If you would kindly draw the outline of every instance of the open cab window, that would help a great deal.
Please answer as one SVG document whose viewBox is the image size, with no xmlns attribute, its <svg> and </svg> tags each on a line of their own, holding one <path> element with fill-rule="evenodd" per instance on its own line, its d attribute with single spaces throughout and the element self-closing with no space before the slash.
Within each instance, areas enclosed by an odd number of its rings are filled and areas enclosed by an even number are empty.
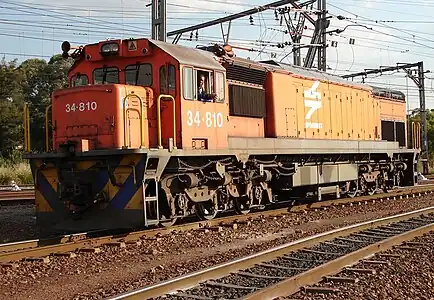
<svg viewBox="0 0 434 300">
<path fill-rule="evenodd" d="M 189 100 L 198 100 L 204 102 L 213 102 L 220 103 L 224 102 L 225 86 L 224 74 L 221 72 L 216 72 L 204 70 L 194 69 L 190 67 L 183 67 L 183 93 L 184 99 Z"/>
</svg>

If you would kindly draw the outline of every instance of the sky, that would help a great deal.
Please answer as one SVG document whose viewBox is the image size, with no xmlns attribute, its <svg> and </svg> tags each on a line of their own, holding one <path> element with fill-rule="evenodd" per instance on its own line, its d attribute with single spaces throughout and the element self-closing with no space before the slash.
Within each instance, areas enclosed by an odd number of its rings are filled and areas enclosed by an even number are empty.
<svg viewBox="0 0 434 300">
<path fill-rule="evenodd" d="M 365 70 L 405 63 L 424 61 L 427 108 L 434 109 L 434 24 L 430 13 L 434 8 L 434 2 L 427 0 L 327 0 L 327 8 L 331 22 L 328 31 L 346 28 L 344 32 L 327 36 L 328 41 L 327 58 L 328 72 L 339 75 L 359 72 Z M 19 62 L 29 58 L 42 58 L 47 60 L 54 54 L 61 53 L 60 46 L 63 40 L 68 40 L 74 45 L 83 45 L 108 39 L 150 37 L 151 9 L 146 6 L 150 0 L 37 0 L 0 0 L 0 54 L 8 60 L 18 59 Z M 235 50 L 236 55 L 256 60 L 267 60 L 272 59 L 292 64 L 291 46 L 281 48 L 275 47 L 280 43 L 290 41 L 285 21 L 276 18 L 274 9 L 253 15 L 253 25 L 247 16 L 232 22 L 229 41 L 232 45 L 254 50 L 250 51 Z M 269 3 L 263 0 L 167 0 L 168 32 Z M 408 110 L 419 107 L 418 91 L 416 85 L 402 71 L 385 73 L 367 77 L 364 82 L 399 90 L 408 95 Z M 193 47 L 223 42 L 220 25 L 197 31 L 184 34 L 179 43 Z M 313 31 L 313 27 L 307 20 L 302 43 L 309 44 Z M 353 79 L 356 83 L 361 81 L 361 77 Z M 331 47 L 332 41 L 337 43 L 337 47 Z M 354 45 L 350 45 L 349 39 L 354 39 Z M 292 18 L 296 17 L 294 12 L 290 14 Z M 344 17 L 342 21 L 337 18 Z M 316 18 L 312 11 L 312 17 Z"/>
</svg>

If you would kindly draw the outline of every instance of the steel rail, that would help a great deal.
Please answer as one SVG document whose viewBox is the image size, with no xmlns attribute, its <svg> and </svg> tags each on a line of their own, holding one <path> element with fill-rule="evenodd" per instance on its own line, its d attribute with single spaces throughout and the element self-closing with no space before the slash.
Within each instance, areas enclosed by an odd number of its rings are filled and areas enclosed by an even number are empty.
<svg viewBox="0 0 434 300">
<path fill-rule="evenodd" d="M 34 185 L 32 184 L 25 184 L 23 185 L 18 185 L 21 189 L 22 190 L 34 190 Z M 5 191 L 9 191 L 11 187 L 10 185 L 0 185 L 0 192 Z"/>
<path fill-rule="evenodd" d="M 90 231 L 92 232 L 87 232 L 70 234 L 66 235 L 43 239 L 37 239 L 21 241 L 12 242 L 3 244 L 0 244 L 0 256 L 8 252 L 10 252 L 27 249 L 28 250 L 32 248 L 47 246 L 51 245 L 67 243 L 68 242 L 72 242 L 84 239 L 89 238 L 88 235 L 96 233 L 99 231 Z"/>
<path fill-rule="evenodd" d="M 39 257 L 48 256 L 55 253 L 62 253 L 74 251 L 89 247 L 96 247 L 113 242 L 131 242 L 146 238 L 153 237 L 159 234 L 164 235 L 176 231 L 180 232 L 215 226 L 225 226 L 260 218 L 267 217 L 277 216 L 288 213 L 301 212 L 308 210 L 323 209 L 332 206 L 337 206 L 358 204 L 370 202 L 408 197 L 414 197 L 434 192 L 434 187 L 426 185 L 425 186 L 405 188 L 401 189 L 385 194 L 380 194 L 369 196 L 363 196 L 355 198 L 347 198 L 316 202 L 309 204 L 305 204 L 266 211 L 261 211 L 244 215 L 234 215 L 203 221 L 188 223 L 165 228 L 148 229 L 124 234 L 108 235 L 100 237 L 89 237 L 89 233 L 81 233 L 55 237 L 46 239 L 33 240 L 4 244 L 0 244 L 0 263 L 15 261 L 30 257 Z"/>
<path fill-rule="evenodd" d="M 361 223 L 319 234 L 289 243 L 229 262 L 215 266 L 147 287 L 130 292 L 124 293 L 108 299 L 114 300 L 123 299 L 145 299 L 154 298 L 169 294 L 174 294 L 180 290 L 185 290 L 196 286 L 201 283 L 233 274 L 238 271 L 254 267 L 254 266 L 280 257 L 291 252 L 314 246 L 320 243 L 384 225 L 407 220 L 425 214 L 430 214 L 434 213 L 434 207 L 430 207 L 411 212 Z M 380 242 L 372 244 L 359 250 L 338 258 L 318 267 L 309 270 L 271 286 L 258 291 L 243 298 L 244 299 L 270 299 L 280 296 L 286 296 L 299 290 L 302 286 L 320 281 L 323 276 L 334 274 L 344 267 L 376 252 L 385 250 L 406 240 L 414 238 L 416 236 L 421 235 L 434 229 L 434 218 L 430 224 L 411 231 L 388 238 Z"/>
<path fill-rule="evenodd" d="M 19 191 L 0 191 L 0 203 L 2 202 L 6 202 L 25 201 L 34 201 L 35 199 L 35 191 L 33 190 L 23 190 Z"/>
<path fill-rule="evenodd" d="M 385 240 L 375 243 L 344 256 L 338 258 L 330 262 L 307 271 L 301 274 L 288 279 L 243 298 L 252 300 L 255 299 L 268 299 L 285 296 L 289 296 L 299 291 L 304 286 L 312 285 L 321 281 L 324 277 L 337 274 L 347 266 L 356 264 L 358 262 L 363 259 L 392 248 L 406 241 L 411 240 L 419 236 L 421 236 L 434 230 L 434 221 L 433 223 L 415 229 L 389 238 Z"/>
</svg>

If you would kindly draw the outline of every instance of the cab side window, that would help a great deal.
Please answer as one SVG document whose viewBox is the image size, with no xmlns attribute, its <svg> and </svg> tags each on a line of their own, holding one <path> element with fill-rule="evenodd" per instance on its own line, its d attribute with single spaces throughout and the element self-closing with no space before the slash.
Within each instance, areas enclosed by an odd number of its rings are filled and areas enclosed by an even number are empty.
<svg viewBox="0 0 434 300">
<path fill-rule="evenodd" d="M 216 102 L 220 103 L 224 102 L 225 96 L 225 83 L 224 74 L 221 72 L 215 72 L 215 84 Z"/>
<path fill-rule="evenodd" d="M 183 82 L 183 95 L 184 99 L 189 100 L 194 100 L 195 96 L 195 94 L 193 84 L 193 68 L 189 67 L 183 67 L 183 76 L 182 74 Z"/>
<path fill-rule="evenodd" d="M 176 90 L 176 71 L 175 66 L 170 64 L 168 67 L 168 84 L 169 90 Z"/>
<path fill-rule="evenodd" d="M 183 91 L 183 96 L 185 100 L 196 100 L 204 102 L 210 102 L 223 103 L 225 96 L 225 82 L 224 73 L 220 72 L 216 72 L 204 70 L 195 69 L 191 67 L 183 67 L 182 73 Z"/>
<path fill-rule="evenodd" d="M 166 68 L 165 66 L 161 66 L 159 70 L 159 74 L 160 88 L 160 94 L 167 94 L 167 79 Z"/>
<path fill-rule="evenodd" d="M 98 68 L 93 71 L 93 78 L 94 84 L 118 84 L 119 82 L 119 69 L 116 67 L 107 67 L 105 68 Z"/>
<path fill-rule="evenodd" d="M 160 83 L 160 93 L 163 94 L 170 94 L 176 91 L 176 69 L 174 65 L 170 64 L 169 65 L 165 65 L 160 67 L 159 73 Z"/>
</svg>

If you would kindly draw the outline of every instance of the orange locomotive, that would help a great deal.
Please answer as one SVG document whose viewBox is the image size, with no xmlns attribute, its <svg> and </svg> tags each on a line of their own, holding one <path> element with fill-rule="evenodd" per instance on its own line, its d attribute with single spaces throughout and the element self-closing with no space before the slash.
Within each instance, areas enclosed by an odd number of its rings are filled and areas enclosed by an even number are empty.
<svg viewBox="0 0 434 300">
<path fill-rule="evenodd" d="M 281 200 L 313 198 L 320 201 L 324 195 L 353 196 L 415 184 L 414 172 L 419 150 L 406 148 L 405 98 L 401 93 L 349 82 L 329 74 L 271 61 L 257 62 L 235 57 L 228 47 L 213 46 L 194 49 L 148 39 L 106 41 L 77 48 L 69 55 L 70 43 L 61 44 L 65 56 L 71 56 L 76 60 L 69 72 L 70 87 L 54 92 L 52 98 L 52 149 L 42 153 L 28 154 L 35 180 L 37 220 L 41 229 L 49 231 L 75 231 L 114 228 L 136 228 L 157 224 L 170 226 L 179 218 L 195 213 L 202 219 L 213 219 L 218 212 L 234 208 L 239 213 L 243 214 Z"/>
</svg>

